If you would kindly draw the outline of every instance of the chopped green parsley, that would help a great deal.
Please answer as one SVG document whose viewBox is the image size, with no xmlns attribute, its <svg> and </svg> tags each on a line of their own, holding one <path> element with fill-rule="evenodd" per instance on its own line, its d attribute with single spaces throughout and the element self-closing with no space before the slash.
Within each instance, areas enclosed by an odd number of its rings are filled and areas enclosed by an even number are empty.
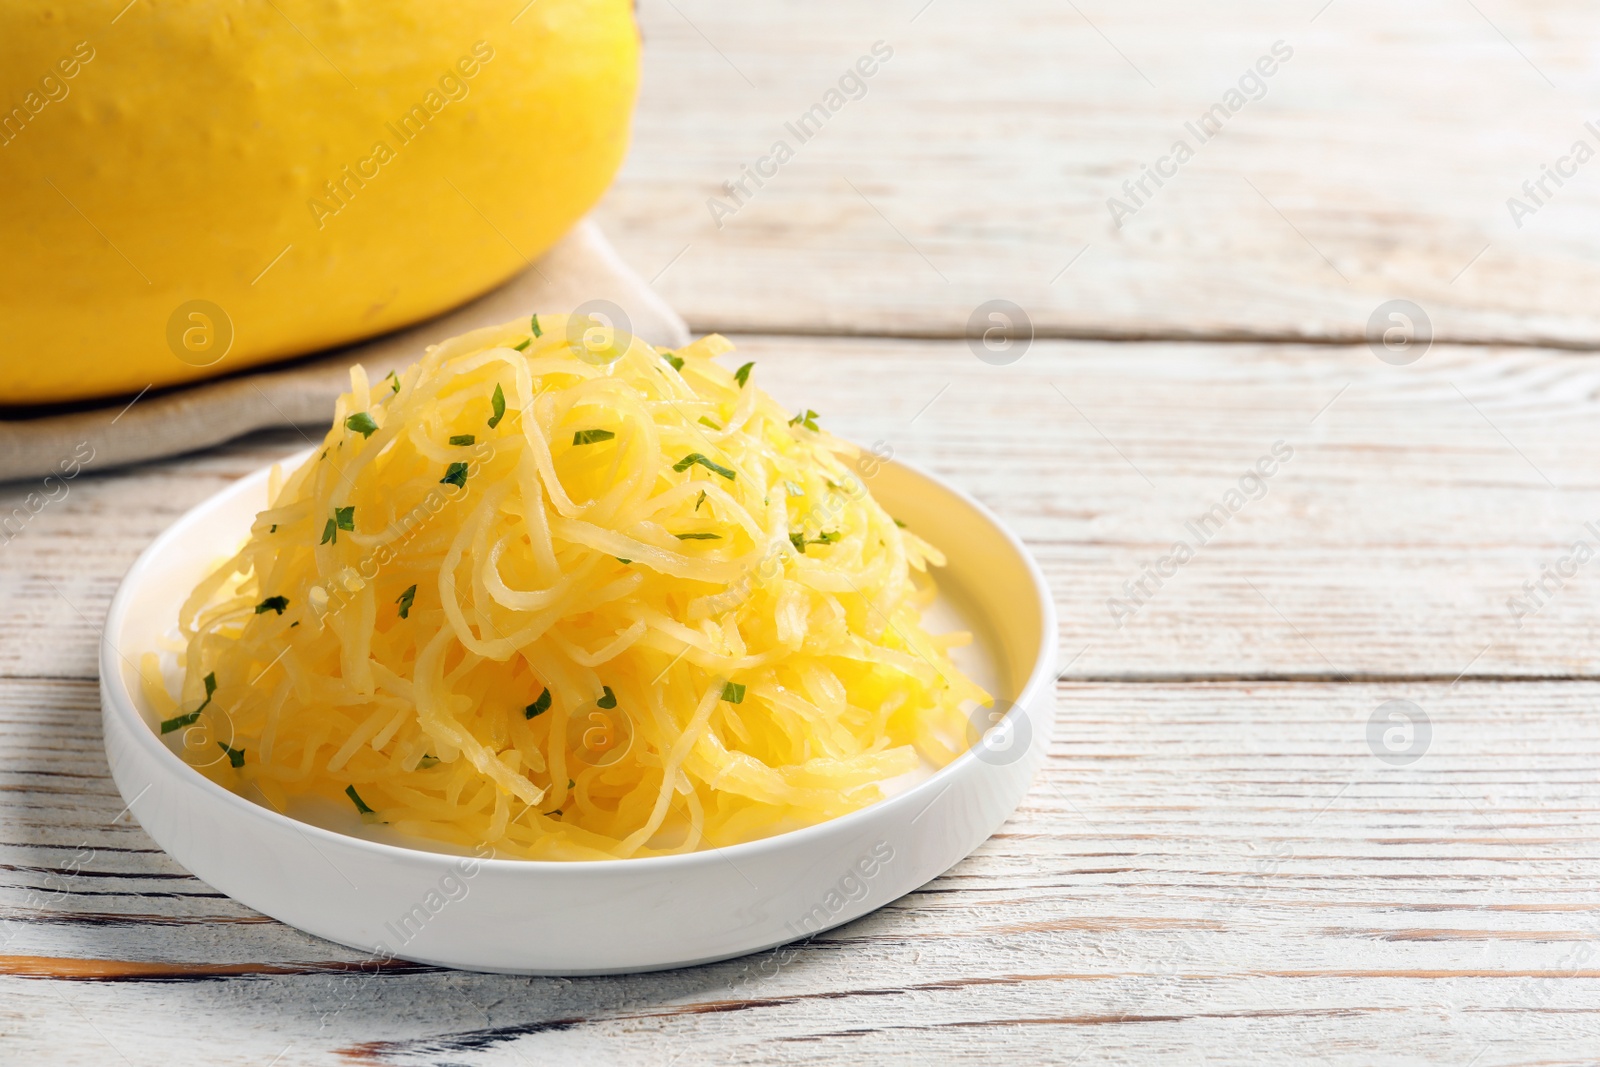
<svg viewBox="0 0 1600 1067">
<path fill-rule="evenodd" d="M 163 721 L 160 725 L 160 733 L 165 734 L 191 725 L 197 721 L 201 713 L 210 703 L 217 687 L 215 672 L 206 674 L 204 681 L 206 696 L 203 702 L 192 712 Z"/>
<path fill-rule="evenodd" d="M 491 399 L 493 415 L 487 422 L 489 428 L 495 428 L 503 418 L 506 410 L 506 403 L 502 386 L 497 384 Z"/>
<path fill-rule="evenodd" d="M 351 800 L 362 815 L 366 815 L 375 814 L 375 811 L 366 804 L 353 785 L 348 785 L 344 792 Z"/>
<path fill-rule="evenodd" d="M 524 708 L 525 719 L 531 719 L 547 711 L 551 707 L 552 701 L 550 690 L 546 687 L 539 697 L 532 703 Z"/>
<path fill-rule="evenodd" d="M 190 726 L 198 720 L 200 713 L 200 708 L 193 712 L 162 721 L 159 731 L 164 734 Z"/>
<path fill-rule="evenodd" d="M 337 543 L 337 534 L 338 530 L 354 531 L 353 518 L 354 506 L 333 509 L 335 515 L 327 522 L 320 544 Z"/>
<path fill-rule="evenodd" d="M 690 453 L 673 465 L 674 471 L 683 472 L 692 466 L 697 464 L 727 479 L 732 480 L 736 478 L 736 472 L 726 467 L 719 465 L 700 453 Z"/>
<path fill-rule="evenodd" d="M 345 424 L 346 428 L 352 431 L 360 432 L 364 438 L 369 438 L 379 427 L 367 412 L 358 412 L 347 417 Z"/>
<path fill-rule="evenodd" d="M 815 539 L 806 539 L 802 531 L 797 531 L 790 534 L 790 541 L 799 552 L 804 554 L 806 545 L 811 544 L 830 544 L 838 542 L 842 535 L 837 531 L 824 531 Z"/>
</svg>

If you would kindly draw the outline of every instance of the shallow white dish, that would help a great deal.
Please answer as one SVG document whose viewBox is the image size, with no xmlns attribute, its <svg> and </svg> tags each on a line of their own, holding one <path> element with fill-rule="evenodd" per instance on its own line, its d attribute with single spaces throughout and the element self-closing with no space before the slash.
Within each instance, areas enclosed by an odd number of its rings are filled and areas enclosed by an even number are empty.
<svg viewBox="0 0 1600 1067">
<path fill-rule="evenodd" d="M 1045 755 L 1053 722 L 1056 618 L 1044 577 L 1022 544 L 975 500 L 907 464 L 888 462 L 868 481 L 870 491 L 889 511 L 946 554 L 950 564 L 936 573 L 942 592 L 989 644 L 998 695 L 1015 705 L 980 744 L 918 785 L 867 808 L 821 824 L 751 843 L 683 855 L 605 862 L 557 863 L 460 857 L 369 840 L 288 818 L 223 789 L 188 766 L 157 736 L 154 714 L 143 703 L 133 664 L 170 629 L 182 600 L 209 568 L 243 537 L 256 512 L 266 506 L 267 470 L 246 477 L 189 512 L 145 550 L 126 575 L 110 607 L 100 657 L 105 743 L 113 778 L 143 828 L 183 866 L 216 889 L 282 922 L 367 953 L 471 970 L 570 975 L 642 971 L 714 961 L 769 948 L 850 921 L 915 889 L 956 864 L 998 828 L 1016 807 Z"/>
</svg>

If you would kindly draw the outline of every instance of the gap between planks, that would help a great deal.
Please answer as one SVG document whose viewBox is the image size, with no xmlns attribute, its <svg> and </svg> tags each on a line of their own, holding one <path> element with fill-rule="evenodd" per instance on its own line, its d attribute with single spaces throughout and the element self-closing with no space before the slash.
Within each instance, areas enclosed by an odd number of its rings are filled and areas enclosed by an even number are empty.
<svg viewBox="0 0 1600 1067">
<path fill-rule="evenodd" d="M 1354 330 L 1311 336 L 1276 331 L 1226 330 L 1131 330 L 1059 327 L 1047 324 L 1033 326 L 1027 338 L 1037 341 L 1078 341 L 1136 345 L 1173 343 L 1226 346 L 1255 345 L 1309 346 L 1321 348 L 1358 347 L 1370 343 L 1365 334 Z M 715 333 L 746 338 L 814 339 L 818 340 L 955 341 L 975 338 L 974 333 L 935 326 L 924 329 L 911 328 L 842 330 L 835 326 L 812 330 L 796 324 L 770 324 L 706 317 L 688 320 L 691 335 Z M 1454 347 L 1545 350 L 1582 355 L 1600 354 L 1600 343 L 1551 338 L 1486 335 L 1447 338 L 1433 342 Z"/>
</svg>

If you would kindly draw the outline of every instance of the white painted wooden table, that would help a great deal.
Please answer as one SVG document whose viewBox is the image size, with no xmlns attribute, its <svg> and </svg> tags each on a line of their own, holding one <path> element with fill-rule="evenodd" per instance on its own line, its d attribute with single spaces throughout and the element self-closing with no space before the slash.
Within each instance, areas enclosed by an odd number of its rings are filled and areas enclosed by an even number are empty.
<svg viewBox="0 0 1600 1067">
<path fill-rule="evenodd" d="M 98 621 L 133 555 L 189 505 L 303 443 L 294 430 L 258 434 L 204 454 L 75 480 L 0 550 L 0 1050 L 3 1062 L 85 1064 L 1137 1063 L 1566 1064 L 1600 1060 L 1600 562 L 1571 558 L 1575 541 L 1600 550 L 1600 362 L 1572 348 L 1600 344 L 1599 172 L 1573 179 L 1520 230 L 1506 232 L 1504 199 L 1581 134 L 1600 32 L 1578 4 L 1428 3 L 1399 13 L 1357 0 L 1295 6 L 1069 3 L 732 6 L 646 0 L 647 75 L 637 148 L 601 219 L 626 255 L 702 328 L 727 328 L 781 399 L 817 408 L 834 431 L 928 465 L 966 486 L 1011 522 L 1042 560 L 1062 609 L 1060 723 L 1045 773 L 1015 818 L 970 860 L 881 912 L 782 953 L 663 974 L 564 981 L 362 966 L 358 956 L 253 914 L 178 869 L 123 811 L 102 756 L 94 660 Z M 1110 230 L 1103 202 L 1280 37 L 1296 50 L 1258 100 L 1121 231 Z M 880 38 L 895 56 L 719 231 L 704 203 Z M 1389 365 L 1358 341 L 1372 308 L 1395 296 L 1422 303 L 1442 338 L 1407 366 Z M 982 363 L 960 335 L 975 304 L 999 296 L 1024 306 L 1041 334 L 1012 365 Z M 1278 441 L 1291 453 L 1169 577 L 1145 577 Z M 1370 721 L 1387 701 L 1412 701 L 1427 728 Z M 2 486 L 0 515 L 39 487 Z M 1137 611 L 1107 609 L 1143 578 Z"/>
</svg>

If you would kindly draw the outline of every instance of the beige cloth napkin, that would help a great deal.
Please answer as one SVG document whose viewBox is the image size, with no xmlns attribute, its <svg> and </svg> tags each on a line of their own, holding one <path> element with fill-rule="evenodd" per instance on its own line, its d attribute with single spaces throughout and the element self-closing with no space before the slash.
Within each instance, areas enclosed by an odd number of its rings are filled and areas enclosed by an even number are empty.
<svg viewBox="0 0 1600 1067">
<path fill-rule="evenodd" d="M 350 365 L 362 363 L 373 381 L 418 360 L 426 346 L 472 329 L 536 312 L 567 313 L 589 300 L 606 300 L 618 305 L 629 319 L 632 333 L 653 344 L 676 347 L 689 341 L 686 323 L 623 262 L 595 224 L 586 219 L 528 269 L 497 289 L 444 315 L 376 339 L 294 364 L 123 401 L 99 409 L 0 422 L 0 481 L 37 478 L 79 467 L 98 471 L 205 448 L 261 428 L 296 425 L 326 429 L 336 396 L 348 389 Z"/>
</svg>

